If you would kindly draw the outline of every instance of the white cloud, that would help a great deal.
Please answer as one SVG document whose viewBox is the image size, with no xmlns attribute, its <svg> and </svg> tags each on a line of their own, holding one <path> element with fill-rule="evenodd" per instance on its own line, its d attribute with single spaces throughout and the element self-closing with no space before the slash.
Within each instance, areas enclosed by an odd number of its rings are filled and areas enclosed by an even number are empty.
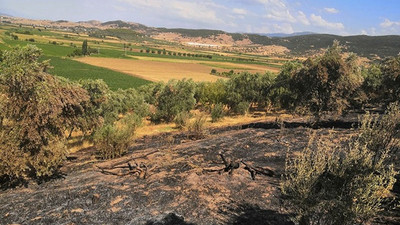
<svg viewBox="0 0 400 225">
<path fill-rule="evenodd" d="M 339 13 L 339 10 L 338 10 L 334 8 L 324 8 L 325 11 L 329 13 L 334 14 Z"/>
<path fill-rule="evenodd" d="M 363 35 L 368 35 L 368 32 L 366 30 L 362 30 L 361 33 Z"/>
<path fill-rule="evenodd" d="M 273 24 L 259 28 L 260 27 L 258 27 L 253 30 L 252 28 L 249 32 L 262 33 L 266 34 L 267 33 L 285 33 L 289 34 L 294 32 L 292 25 L 287 23 L 282 23 L 284 24 Z"/>
<path fill-rule="evenodd" d="M 225 20 L 218 15 L 217 9 L 225 8 L 224 6 L 216 4 L 211 0 L 196 1 L 174 0 L 117 0 L 123 2 L 130 4 L 133 8 L 141 10 L 142 14 L 145 10 L 146 11 L 153 14 L 162 15 L 166 18 L 182 19 L 185 21 L 191 21 L 203 24 L 214 25 L 219 25 L 232 26 L 232 23 L 225 22 Z"/>
<path fill-rule="evenodd" d="M 247 15 L 248 11 L 247 13 L 247 10 L 238 8 L 235 8 L 231 11 L 233 11 L 233 13 L 240 15 Z"/>
<path fill-rule="evenodd" d="M 283 0 L 258 0 L 256 1 L 262 4 L 263 4 L 266 12 L 266 15 L 262 16 L 265 18 L 277 21 L 291 22 L 292 23 L 296 22 L 296 20 L 290 12 L 288 8 Z"/>
<path fill-rule="evenodd" d="M 298 11 L 298 13 L 297 20 L 301 23 L 305 25 L 310 25 L 310 23 L 306 16 L 302 11 Z"/>
<path fill-rule="evenodd" d="M 330 29 L 338 30 L 342 30 L 344 29 L 344 25 L 341 23 L 339 23 L 329 22 L 324 19 L 320 16 L 314 15 L 316 14 L 311 14 L 310 19 L 314 26 L 315 25 L 321 27 L 327 28 Z"/>
<path fill-rule="evenodd" d="M 385 19 L 384 22 L 383 22 L 379 25 L 384 28 L 389 28 L 395 26 L 400 26 L 400 20 L 399 22 L 388 20 L 390 19 Z"/>
<path fill-rule="evenodd" d="M 289 34 L 294 33 L 294 29 L 293 29 L 292 25 L 291 25 L 287 23 L 282 23 L 284 24 L 273 24 L 274 32 L 280 33 L 284 33 Z"/>
</svg>

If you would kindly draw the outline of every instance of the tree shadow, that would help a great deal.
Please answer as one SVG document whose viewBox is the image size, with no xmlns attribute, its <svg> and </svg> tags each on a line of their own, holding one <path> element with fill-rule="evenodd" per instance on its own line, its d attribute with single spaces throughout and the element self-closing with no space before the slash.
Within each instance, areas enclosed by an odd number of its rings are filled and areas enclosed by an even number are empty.
<svg viewBox="0 0 400 225">
<path fill-rule="evenodd" d="M 146 223 L 146 225 L 196 225 L 194 224 L 185 222 L 183 217 L 174 213 L 169 213 L 166 215 L 162 215 L 155 219 L 151 220 Z"/>
<path fill-rule="evenodd" d="M 5 191 L 9 189 L 11 189 L 19 187 L 23 187 L 27 188 L 31 182 L 33 182 L 39 185 L 48 182 L 55 180 L 61 179 L 65 179 L 66 175 L 67 174 L 60 172 L 58 169 L 54 174 L 50 176 L 36 177 L 32 175 L 27 178 L 14 179 L 10 179 L 12 178 L 6 176 L 0 177 L 0 190 Z"/>
<path fill-rule="evenodd" d="M 241 204 L 232 212 L 236 215 L 232 217 L 232 218 L 228 224 L 231 225 L 246 225 L 250 224 L 255 225 L 295 225 L 290 219 L 289 215 L 280 213 L 276 211 L 265 209 L 260 208 L 259 206 L 247 204 Z"/>
</svg>

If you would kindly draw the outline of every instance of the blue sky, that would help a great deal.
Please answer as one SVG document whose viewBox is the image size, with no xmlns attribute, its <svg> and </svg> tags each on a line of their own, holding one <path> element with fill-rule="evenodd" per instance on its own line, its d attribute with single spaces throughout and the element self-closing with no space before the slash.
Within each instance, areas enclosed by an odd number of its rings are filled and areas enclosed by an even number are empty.
<svg viewBox="0 0 400 225">
<path fill-rule="evenodd" d="M 73 21 L 94 20 L 106 21 L 115 20 L 122 20 L 141 23 L 148 26 L 176 28 L 218 29 L 230 32 L 265 33 L 289 33 L 306 31 L 346 35 L 364 34 L 373 35 L 382 35 L 393 34 L 400 35 L 400 0 L 263 0 L 201 0 L 197 1 L 191 0 L 0 0 L 0 12 L 15 16 L 36 19 L 65 20 Z"/>
</svg>

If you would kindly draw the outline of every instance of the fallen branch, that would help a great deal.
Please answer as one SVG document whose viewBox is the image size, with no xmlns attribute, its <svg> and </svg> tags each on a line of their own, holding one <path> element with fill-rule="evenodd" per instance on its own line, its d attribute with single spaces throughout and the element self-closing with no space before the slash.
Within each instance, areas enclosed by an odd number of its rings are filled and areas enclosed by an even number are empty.
<svg viewBox="0 0 400 225">
<path fill-rule="evenodd" d="M 132 175 L 130 174 L 135 175 L 139 178 L 141 179 L 145 179 L 149 177 L 149 172 L 153 170 L 155 168 L 150 168 L 150 169 L 143 163 L 142 162 L 139 166 L 134 160 L 134 165 L 133 165 L 128 161 L 129 162 L 124 162 L 128 164 L 125 166 L 120 166 L 119 167 L 120 163 L 115 166 L 109 167 L 101 167 L 97 166 L 101 173 L 109 175 L 121 176 Z M 128 171 L 124 172 L 115 172 L 116 169 L 128 169 Z"/>
<path fill-rule="evenodd" d="M 240 163 L 233 160 L 226 159 L 222 153 L 219 153 L 219 155 L 221 158 L 225 166 L 224 168 L 212 169 L 203 169 L 203 171 L 208 172 L 219 172 L 220 175 L 223 172 L 228 172 L 231 176 L 234 170 L 239 168 L 240 164 Z"/>
<path fill-rule="evenodd" d="M 254 167 L 246 163 L 242 160 L 241 159 L 241 163 L 243 163 L 245 167 L 243 168 L 249 171 L 252 179 L 255 180 L 255 177 L 257 174 L 266 176 L 273 177 L 275 176 L 275 172 L 272 170 L 268 168 L 258 167 Z"/>
<path fill-rule="evenodd" d="M 128 163 L 137 159 L 145 158 L 146 157 L 152 154 L 159 152 L 159 150 L 154 150 L 156 151 L 153 151 L 149 153 L 142 155 L 143 156 L 132 157 L 128 159 L 122 160 L 114 163 L 107 167 L 101 167 L 104 169 L 110 169 L 117 168 L 117 166 L 127 163 Z"/>
</svg>

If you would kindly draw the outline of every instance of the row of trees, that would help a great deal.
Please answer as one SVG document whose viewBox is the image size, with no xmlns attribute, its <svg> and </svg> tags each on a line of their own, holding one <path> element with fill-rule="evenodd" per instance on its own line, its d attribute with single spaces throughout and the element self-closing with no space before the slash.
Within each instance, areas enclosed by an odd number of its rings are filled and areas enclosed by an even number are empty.
<svg viewBox="0 0 400 225">
<path fill-rule="evenodd" d="M 176 52 L 166 51 L 165 49 L 161 50 L 153 50 L 147 49 L 145 50 L 141 49 L 140 52 L 143 53 L 149 53 L 156 54 L 156 53 L 160 55 L 162 54 L 164 55 L 168 55 L 188 57 L 201 57 L 205 58 L 212 59 L 212 55 L 197 54 L 191 53 L 186 53 Z"/>
</svg>

